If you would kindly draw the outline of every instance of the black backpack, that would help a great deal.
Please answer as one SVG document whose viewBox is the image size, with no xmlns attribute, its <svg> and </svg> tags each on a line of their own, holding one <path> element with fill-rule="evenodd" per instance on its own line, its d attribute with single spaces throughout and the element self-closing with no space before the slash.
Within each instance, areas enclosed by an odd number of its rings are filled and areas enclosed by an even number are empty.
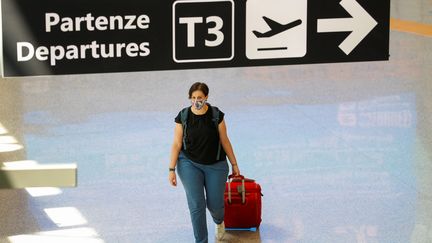
<svg viewBox="0 0 432 243">
<path fill-rule="evenodd" d="M 180 113 L 180 119 L 182 123 L 183 129 L 183 149 L 185 150 L 187 149 L 186 145 L 187 127 L 188 113 L 189 107 L 186 107 L 185 109 L 184 107 Z M 216 127 L 216 128 L 218 132 L 219 118 L 219 110 L 217 107 L 211 106 L 210 106 L 212 110 L 212 120 Z M 219 140 L 218 147 L 218 151 L 216 157 L 216 161 L 219 161 L 220 157 L 221 148 L 221 144 Z"/>
</svg>

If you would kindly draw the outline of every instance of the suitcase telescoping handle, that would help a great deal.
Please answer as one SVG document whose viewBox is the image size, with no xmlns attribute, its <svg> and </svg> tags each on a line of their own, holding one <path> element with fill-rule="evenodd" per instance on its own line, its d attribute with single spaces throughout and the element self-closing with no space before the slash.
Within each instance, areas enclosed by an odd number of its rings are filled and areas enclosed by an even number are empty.
<svg viewBox="0 0 432 243">
<path fill-rule="evenodd" d="M 228 180 L 228 201 L 231 205 L 231 183 L 232 179 L 240 179 L 242 180 L 242 184 L 240 190 L 242 197 L 242 204 L 246 203 L 245 202 L 245 179 L 243 175 L 229 175 Z"/>
</svg>

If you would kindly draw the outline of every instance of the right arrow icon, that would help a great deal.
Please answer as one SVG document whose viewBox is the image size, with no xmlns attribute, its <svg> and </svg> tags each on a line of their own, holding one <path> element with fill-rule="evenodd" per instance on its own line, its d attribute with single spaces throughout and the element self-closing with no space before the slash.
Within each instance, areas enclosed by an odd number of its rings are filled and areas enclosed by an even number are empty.
<svg viewBox="0 0 432 243">
<path fill-rule="evenodd" d="M 371 31 L 378 23 L 374 20 L 356 0 L 342 0 L 340 4 L 353 18 L 345 18 L 323 19 L 318 19 L 317 26 L 318 33 L 333 32 L 352 32 L 338 47 L 348 56 L 352 51 Z"/>
</svg>

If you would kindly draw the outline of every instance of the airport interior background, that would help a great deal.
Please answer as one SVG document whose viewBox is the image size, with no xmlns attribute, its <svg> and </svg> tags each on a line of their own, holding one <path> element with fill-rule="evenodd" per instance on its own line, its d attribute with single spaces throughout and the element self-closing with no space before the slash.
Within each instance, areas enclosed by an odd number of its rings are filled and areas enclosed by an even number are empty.
<svg viewBox="0 0 432 243">
<path fill-rule="evenodd" d="M 11 144 L 9 140 L 0 144 L 0 162 L 15 162 L 24 161 L 41 164 L 74 163 L 78 164 L 78 186 L 73 188 L 0 189 L 0 243 L 57 242 L 105 243 L 117 242 L 181 243 L 194 242 L 183 186 L 172 187 L 168 182 L 168 166 L 174 128 L 174 118 L 182 108 L 189 105 L 187 93 L 192 82 L 205 82 L 210 86 L 209 102 L 224 111 L 228 131 L 242 174 L 259 182 L 262 187 L 263 199 L 262 223 L 256 232 L 242 231 L 228 231 L 221 242 L 330 243 L 432 243 L 432 68 L 432 0 L 392 0 L 391 8 L 390 61 L 276 66 L 98 74 L 45 76 L 0 79 L 0 137 L 13 136 L 18 142 Z M 214 238 L 213 224 L 208 216 L 210 243 Z M 12 145 L 22 149 L 7 152 Z"/>
</svg>

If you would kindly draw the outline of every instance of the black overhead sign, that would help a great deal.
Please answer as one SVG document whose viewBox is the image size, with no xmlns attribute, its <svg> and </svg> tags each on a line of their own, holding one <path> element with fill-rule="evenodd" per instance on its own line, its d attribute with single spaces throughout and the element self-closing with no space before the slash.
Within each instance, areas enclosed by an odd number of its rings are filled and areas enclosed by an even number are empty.
<svg viewBox="0 0 432 243">
<path fill-rule="evenodd" d="M 390 0 L 179 0 L 175 1 L 143 0 L 1 0 L 2 28 L 2 69 L 4 76 L 46 75 L 161 70 L 299 64 L 388 60 L 389 54 L 389 22 Z"/>
</svg>

